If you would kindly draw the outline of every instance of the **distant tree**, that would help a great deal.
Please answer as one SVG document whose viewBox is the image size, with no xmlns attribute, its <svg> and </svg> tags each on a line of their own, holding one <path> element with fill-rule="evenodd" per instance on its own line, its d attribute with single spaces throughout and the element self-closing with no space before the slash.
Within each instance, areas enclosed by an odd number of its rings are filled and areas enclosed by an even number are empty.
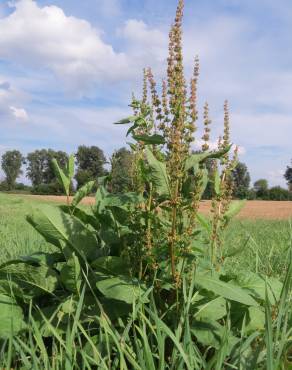
<svg viewBox="0 0 292 370">
<path fill-rule="evenodd" d="M 46 149 L 41 149 L 43 150 L 35 150 L 35 151 L 28 154 L 26 158 L 27 163 L 27 167 L 26 174 L 27 176 L 30 180 L 33 186 L 37 186 L 43 183 L 44 183 L 44 175 L 47 165 L 47 158 L 48 158 Z"/>
<path fill-rule="evenodd" d="M 111 175 L 110 190 L 114 193 L 120 193 L 130 191 L 132 187 L 132 177 L 133 155 L 130 151 L 123 147 L 118 150 L 114 152 L 111 158 Z"/>
<path fill-rule="evenodd" d="M 21 167 L 24 162 L 24 158 L 21 153 L 17 150 L 13 150 L 11 151 L 7 151 L 4 155 L 3 153 L 1 164 L 6 177 L 6 182 L 8 190 L 10 190 L 14 189 L 17 177 L 22 174 L 22 172 Z"/>
<path fill-rule="evenodd" d="M 286 180 L 290 191 L 292 191 L 292 160 L 291 162 L 291 167 L 289 166 L 287 166 L 284 176 L 284 177 Z"/>
<path fill-rule="evenodd" d="M 68 160 L 68 156 L 65 152 L 61 151 L 55 151 L 51 149 L 43 149 L 41 150 L 37 150 L 28 154 L 27 157 L 27 176 L 31 181 L 33 185 L 35 192 L 40 192 L 45 193 L 44 189 L 48 189 L 47 193 L 57 194 L 58 193 L 62 193 L 62 188 L 57 180 L 52 164 L 52 159 L 56 158 L 61 167 L 64 168 Z"/>
<path fill-rule="evenodd" d="M 258 179 L 254 184 L 254 189 L 256 193 L 256 197 L 262 199 L 266 199 L 268 196 L 268 183 L 266 179 Z"/>
<path fill-rule="evenodd" d="M 244 199 L 248 197 L 249 193 L 250 180 L 250 175 L 247 168 L 246 164 L 242 163 L 243 162 L 238 162 L 236 166 L 232 172 L 233 181 L 234 185 L 234 189 L 233 194 L 235 198 Z"/>
<path fill-rule="evenodd" d="M 76 155 L 77 167 L 77 171 L 75 177 L 77 184 L 77 188 L 79 188 L 87 182 L 91 180 L 97 180 L 98 177 L 103 176 L 108 172 L 104 169 L 105 162 L 106 164 L 106 159 L 102 150 L 96 146 L 87 147 L 83 145 L 84 146 L 79 146 Z"/>
<path fill-rule="evenodd" d="M 269 196 L 269 200 L 274 200 L 283 201 L 292 200 L 292 195 L 288 190 L 283 188 L 279 186 L 275 186 L 275 187 L 270 188 L 268 192 Z"/>
</svg>

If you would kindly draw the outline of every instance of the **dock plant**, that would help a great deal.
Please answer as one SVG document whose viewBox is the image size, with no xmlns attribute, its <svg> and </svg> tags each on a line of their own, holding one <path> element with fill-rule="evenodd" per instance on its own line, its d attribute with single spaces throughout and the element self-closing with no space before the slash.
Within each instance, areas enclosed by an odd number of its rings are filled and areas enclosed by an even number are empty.
<svg viewBox="0 0 292 370">
<path fill-rule="evenodd" d="M 291 262 L 284 281 L 248 271 L 231 274 L 224 270 L 225 259 L 241 251 L 237 249 L 228 254 L 224 249 L 224 235 L 229 223 L 245 203 L 232 200 L 232 172 L 237 162 L 237 149 L 231 142 L 228 103 L 224 103 L 223 131 L 216 150 L 210 149 L 211 122 L 208 102 L 204 105 L 202 122 L 199 118 L 198 98 L 199 60 L 196 56 L 191 78 L 187 82 L 183 62 L 182 38 L 183 0 L 179 0 L 175 19 L 169 34 L 169 50 L 166 76 L 159 86 L 150 67 L 144 70 L 141 98 L 133 96 L 130 104 L 134 114 L 115 123 L 128 126 L 127 134 L 133 156 L 132 181 L 133 191 L 119 194 L 110 193 L 110 175 L 96 180 L 98 185 L 93 208 L 80 207 L 80 202 L 95 186 L 94 181 L 85 185 L 69 200 L 70 183 L 73 176 L 73 161 L 71 157 L 66 174 L 55 161 L 55 169 L 67 195 L 67 204 L 63 206 L 38 205 L 26 219 L 56 250 L 52 253 L 40 252 L 4 263 L 0 267 L 0 364 L 6 368 L 63 369 L 250 369 L 284 369 L 291 365 Z M 213 193 L 211 214 L 206 218 L 198 210 L 207 184 L 211 185 Z M 203 128 L 203 136 L 198 139 L 197 130 L 200 124 Z M 198 152 L 196 141 L 203 144 Z M 212 170 L 207 169 L 211 160 Z"/>
</svg>

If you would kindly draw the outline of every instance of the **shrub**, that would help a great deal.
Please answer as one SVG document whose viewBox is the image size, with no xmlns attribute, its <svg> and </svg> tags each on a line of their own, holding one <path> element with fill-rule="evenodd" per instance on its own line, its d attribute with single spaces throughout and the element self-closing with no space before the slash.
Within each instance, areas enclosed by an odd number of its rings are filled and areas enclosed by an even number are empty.
<svg viewBox="0 0 292 370">
<path fill-rule="evenodd" d="M 269 189 L 268 194 L 269 200 L 274 200 L 283 201 L 292 200 L 292 194 L 288 190 L 283 188 L 279 186 L 276 186 Z"/>
</svg>

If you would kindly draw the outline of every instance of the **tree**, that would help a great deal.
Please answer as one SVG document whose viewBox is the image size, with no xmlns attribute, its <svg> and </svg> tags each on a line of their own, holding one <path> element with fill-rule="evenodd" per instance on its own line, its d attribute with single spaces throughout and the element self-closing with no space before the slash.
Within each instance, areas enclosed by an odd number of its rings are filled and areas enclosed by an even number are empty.
<svg viewBox="0 0 292 370">
<path fill-rule="evenodd" d="M 10 190 L 14 189 L 16 180 L 18 176 L 22 174 L 22 172 L 21 167 L 24 162 L 24 158 L 21 153 L 17 150 L 13 150 L 11 151 L 7 151 L 2 157 L 2 163 L 1 161 L 3 171 L 4 171 L 6 177 L 6 181 L 8 190 Z"/>
<path fill-rule="evenodd" d="M 250 180 L 250 175 L 247 168 L 246 164 L 242 163 L 243 162 L 238 162 L 236 166 L 232 172 L 234 188 L 234 190 L 233 194 L 235 198 L 243 199 L 248 197 L 249 192 Z"/>
<path fill-rule="evenodd" d="M 269 196 L 269 200 L 274 200 L 283 201 L 292 200 L 292 195 L 288 190 L 283 188 L 279 186 L 275 186 L 275 187 L 270 188 L 268 192 Z"/>
<path fill-rule="evenodd" d="M 40 189 L 42 193 L 62 193 L 62 188 L 58 182 L 55 174 L 53 166 L 52 161 L 55 158 L 58 162 L 61 168 L 64 169 L 68 160 L 68 156 L 65 152 L 61 151 L 55 151 L 51 149 L 43 149 L 41 150 L 37 150 L 28 154 L 27 157 L 27 176 L 31 181 L 36 191 L 40 192 L 36 189 Z"/>
<path fill-rule="evenodd" d="M 132 186 L 132 177 L 133 159 L 134 161 L 133 155 L 130 151 L 123 147 L 118 150 L 114 152 L 111 158 L 111 182 L 110 184 L 112 193 L 121 193 L 126 192 L 131 190 Z"/>
<path fill-rule="evenodd" d="M 78 189 L 86 183 L 91 180 L 97 180 L 98 177 L 103 176 L 108 172 L 104 168 L 105 162 L 106 164 L 106 159 L 102 150 L 96 146 L 87 147 L 83 145 L 78 147 L 78 150 L 76 154 L 77 166 L 77 171 L 75 177 L 77 184 Z"/>
<path fill-rule="evenodd" d="M 266 179 L 258 179 L 254 184 L 254 189 L 256 193 L 256 197 L 259 198 L 264 199 L 268 197 L 268 183 Z"/>
<path fill-rule="evenodd" d="M 292 191 L 292 160 L 291 163 L 291 167 L 289 166 L 287 166 L 284 176 L 284 177 L 287 181 L 288 185 L 290 191 Z"/>
</svg>

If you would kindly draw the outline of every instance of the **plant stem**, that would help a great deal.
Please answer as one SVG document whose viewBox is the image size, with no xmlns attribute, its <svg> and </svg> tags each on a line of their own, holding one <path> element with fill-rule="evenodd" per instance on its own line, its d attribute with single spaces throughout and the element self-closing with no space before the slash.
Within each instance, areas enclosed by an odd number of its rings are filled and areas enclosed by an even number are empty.
<svg viewBox="0 0 292 370">
<path fill-rule="evenodd" d="M 171 267 L 172 275 L 174 282 L 176 281 L 175 257 L 175 251 L 176 231 L 177 209 L 177 205 L 178 191 L 179 184 L 178 180 L 176 180 L 175 187 L 175 191 L 173 200 L 172 217 L 171 237 L 169 248 L 169 251 L 171 263 Z"/>
</svg>

